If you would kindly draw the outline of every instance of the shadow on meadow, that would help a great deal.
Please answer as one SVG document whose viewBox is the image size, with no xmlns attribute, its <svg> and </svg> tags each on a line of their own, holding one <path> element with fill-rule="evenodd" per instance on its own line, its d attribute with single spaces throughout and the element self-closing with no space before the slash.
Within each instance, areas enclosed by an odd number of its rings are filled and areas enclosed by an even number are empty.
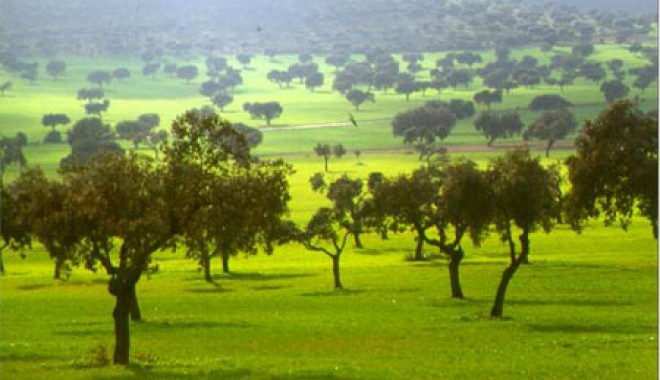
<svg viewBox="0 0 660 380">
<path fill-rule="evenodd" d="M 357 289 L 353 290 L 349 289 L 342 289 L 340 290 L 336 290 L 324 291 L 314 292 L 302 293 L 301 296 L 308 297 L 324 297 L 345 296 L 350 296 L 365 293 L 365 290 Z"/>
<path fill-rule="evenodd" d="M 188 368 L 183 368 L 179 371 L 173 370 L 167 371 L 157 365 L 129 364 L 125 370 L 128 373 L 123 378 L 149 379 L 158 380 L 180 379 L 184 378 L 189 379 L 218 379 L 229 380 L 250 379 L 257 375 L 249 369 L 223 369 L 205 370 L 203 369 L 192 371 Z M 117 379 L 117 375 L 108 375 L 106 376 L 95 376 L 94 379 L 103 380 L 112 380 Z"/>
<path fill-rule="evenodd" d="M 568 323 L 562 322 L 553 324 L 527 324 L 528 330 L 532 332 L 547 333 L 564 333 L 568 334 L 572 333 L 577 334 L 591 333 L 614 334 L 645 334 L 657 332 L 657 327 L 625 324 L 613 325 Z"/>
<path fill-rule="evenodd" d="M 630 306 L 634 305 L 632 302 L 609 299 L 605 300 L 585 299 L 580 299 L 540 300 L 528 300 L 512 300 L 506 301 L 507 304 L 516 305 L 548 306 L 575 306 L 598 307 Z"/>
<path fill-rule="evenodd" d="M 155 319 L 151 320 L 145 320 L 139 323 L 139 324 L 147 329 L 155 330 L 166 329 L 169 331 L 173 328 L 194 329 L 205 328 L 253 328 L 255 325 L 245 322 L 231 322 L 213 321 L 203 320 L 181 319 Z"/>
</svg>

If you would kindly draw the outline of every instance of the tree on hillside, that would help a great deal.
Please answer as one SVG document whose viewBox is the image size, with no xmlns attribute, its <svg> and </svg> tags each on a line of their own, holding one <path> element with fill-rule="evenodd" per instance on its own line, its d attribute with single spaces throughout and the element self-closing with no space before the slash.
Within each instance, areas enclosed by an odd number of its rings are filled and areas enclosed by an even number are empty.
<svg viewBox="0 0 660 380">
<path fill-rule="evenodd" d="M 335 73 L 350 60 L 350 56 L 343 54 L 332 54 L 328 56 L 327 55 L 325 62 L 329 65 L 335 67 Z"/>
<path fill-rule="evenodd" d="M 504 112 L 482 112 L 475 118 L 474 122 L 475 128 L 483 134 L 488 140 L 487 146 L 491 147 L 494 141 L 499 138 L 509 138 L 519 134 L 522 130 L 524 126 L 519 114 L 515 111 L 506 111 Z"/>
<path fill-rule="evenodd" d="M 309 89 L 312 92 L 314 92 L 314 89 L 318 87 L 323 86 L 324 82 L 324 78 L 323 74 L 319 72 L 314 72 L 316 73 L 312 73 L 305 78 L 305 87 Z"/>
<path fill-rule="evenodd" d="M 61 60 L 52 60 L 54 61 L 49 61 L 46 67 L 46 70 L 49 75 L 53 77 L 54 80 L 58 80 L 56 79 L 63 74 L 66 70 L 66 62 L 65 62 Z"/>
<path fill-rule="evenodd" d="M 449 134 L 453 128 L 456 122 L 456 118 L 451 111 L 445 107 L 439 107 L 425 106 L 400 113 L 396 115 L 392 121 L 392 130 L 394 136 L 402 136 L 405 144 L 416 145 L 414 144 L 427 145 L 433 145 L 438 140 L 444 140 Z"/>
<path fill-rule="evenodd" d="M 196 66 L 192 65 L 189 65 L 185 66 L 181 66 L 177 68 L 176 74 L 177 78 L 185 80 L 187 84 L 188 84 L 198 76 L 198 69 Z"/>
<path fill-rule="evenodd" d="M 596 120 L 586 121 L 583 133 L 576 140 L 577 152 L 566 160 L 568 175 L 572 187 L 566 198 L 565 209 L 573 228 L 579 231 L 584 220 L 602 215 L 607 226 L 619 220 L 624 230 L 631 221 L 636 207 L 641 215 L 650 220 L 652 227 L 653 235 L 657 240 L 658 232 L 658 129 L 657 114 L 645 115 L 630 100 L 621 100 L 611 105 L 602 112 Z"/>
<path fill-rule="evenodd" d="M 345 97 L 355 108 L 356 112 L 359 112 L 359 108 L 365 101 L 375 102 L 375 96 L 371 93 L 356 89 L 351 89 L 346 93 Z"/>
<path fill-rule="evenodd" d="M 396 84 L 395 91 L 400 94 L 404 94 L 406 98 L 406 101 L 410 101 L 409 100 L 410 95 L 418 90 L 418 85 L 413 76 L 409 74 L 401 74 L 397 80 Z"/>
<path fill-rule="evenodd" d="M 21 78 L 26 80 L 31 84 L 35 84 L 38 78 L 38 71 L 35 69 L 29 69 L 31 70 L 26 70 L 22 72 L 21 72 L 20 76 Z"/>
<path fill-rule="evenodd" d="M 474 102 L 478 104 L 485 104 L 489 112 L 490 110 L 491 104 L 496 103 L 502 103 L 502 94 L 501 90 L 497 90 L 493 91 L 483 90 L 483 91 L 476 93 L 473 97 Z"/>
<path fill-rule="evenodd" d="M 339 143 L 339 144 L 334 145 L 332 149 L 333 151 L 334 156 L 339 159 L 345 155 L 347 151 L 343 145 L 344 144 Z"/>
<path fill-rule="evenodd" d="M 243 109 L 250 114 L 252 118 L 259 119 L 263 119 L 266 121 L 266 125 L 270 127 L 271 120 L 279 117 L 283 111 L 283 109 L 279 102 L 272 101 L 268 102 L 243 103 Z"/>
<path fill-rule="evenodd" d="M 156 74 L 162 65 L 159 63 L 148 63 L 142 67 L 142 75 L 145 76 L 151 76 L 151 78 L 155 80 L 156 78 Z"/>
<path fill-rule="evenodd" d="M 564 108 L 548 110 L 540 114 L 538 118 L 531 123 L 523 134 L 523 138 L 526 140 L 535 138 L 548 141 L 546 148 L 546 157 L 549 157 L 549 152 L 556 140 L 562 139 L 575 130 L 577 125 L 577 122 L 573 113 Z"/>
<path fill-rule="evenodd" d="M 527 107 L 532 111 L 541 111 L 557 109 L 562 108 L 571 107 L 574 105 L 564 98 L 558 95 L 550 94 L 545 94 L 543 95 L 539 95 L 533 98 Z"/>
<path fill-rule="evenodd" d="M 119 69 L 115 69 L 112 73 L 113 78 L 116 79 L 121 82 L 131 77 L 131 72 L 126 68 L 117 68 Z"/>
<path fill-rule="evenodd" d="M 30 246 L 32 241 L 32 237 L 29 230 L 26 225 L 25 221 L 20 216 L 21 205 L 18 204 L 16 197 L 16 192 L 12 189 L 5 188 L 0 178 L 0 237 L 2 240 L 0 247 L 0 276 L 5 275 L 6 271 L 4 263 L 4 250 L 7 248 L 20 252 L 23 257 L 23 249 Z"/>
<path fill-rule="evenodd" d="M 64 169 L 70 169 L 86 163 L 95 156 L 101 153 L 111 151 L 121 151 L 120 147 L 115 141 L 115 135 L 109 125 L 105 124 L 98 118 L 87 118 L 77 121 L 67 133 L 68 137 L 67 139 L 72 151 L 68 156 L 61 160 L 60 167 Z"/>
<path fill-rule="evenodd" d="M 236 58 L 243 67 L 247 66 L 251 63 L 252 57 L 250 54 L 238 54 Z"/>
<path fill-rule="evenodd" d="M 89 73 L 87 77 L 87 81 L 93 84 L 96 84 L 99 88 L 103 88 L 103 84 L 109 84 L 112 79 L 112 75 L 110 72 L 102 70 L 96 70 Z"/>
<path fill-rule="evenodd" d="M 528 150 L 524 149 L 517 149 L 490 161 L 488 171 L 488 180 L 493 190 L 493 198 L 495 205 L 495 225 L 502 238 L 509 246 L 509 266 L 504 270 L 491 311 L 491 317 L 501 318 L 503 314 L 503 308 L 507 288 L 510 281 L 522 263 L 527 262 L 530 251 L 530 245 L 529 234 L 540 227 L 547 233 L 553 228 L 554 218 L 558 214 L 559 200 L 559 174 L 556 168 L 545 169 L 540 163 L 538 158 L 532 158 Z M 520 230 L 519 240 L 521 246 L 520 253 L 516 254 L 516 248 L 513 237 L 513 226 Z"/>
<path fill-rule="evenodd" d="M 607 75 L 603 67 L 601 62 L 586 62 L 582 67 L 579 72 L 587 79 L 597 83 L 603 80 Z"/>
<path fill-rule="evenodd" d="M 169 76 L 172 77 L 176 77 L 177 65 L 176 63 L 165 63 L 163 67 L 163 72 Z"/>
<path fill-rule="evenodd" d="M 600 89 L 609 105 L 619 99 L 623 98 L 627 96 L 629 92 L 629 87 L 621 81 L 617 80 L 612 80 L 604 82 L 601 86 Z"/>
<path fill-rule="evenodd" d="M 106 99 L 101 102 L 95 103 L 86 103 L 84 106 L 86 114 L 90 115 L 94 115 L 98 117 L 99 119 L 102 118 L 102 113 L 107 111 L 109 107 L 110 103 L 110 101 Z"/>
<path fill-rule="evenodd" d="M 313 55 L 310 53 L 302 53 L 298 55 L 298 61 L 303 64 L 309 63 L 312 62 L 313 58 Z"/>
<path fill-rule="evenodd" d="M 316 155 L 324 158 L 324 171 L 328 173 L 328 162 L 330 157 L 332 153 L 332 149 L 330 145 L 328 144 L 317 143 L 317 144 L 314 148 L 314 153 L 315 151 Z"/>
<path fill-rule="evenodd" d="M 89 103 L 90 103 L 95 100 L 103 99 L 105 96 L 104 90 L 99 88 L 93 88 L 91 89 L 79 89 L 77 93 L 77 99 L 80 100 L 85 100 Z"/>
<path fill-rule="evenodd" d="M 271 70 L 267 75 L 267 79 L 272 82 L 276 84 L 281 88 L 285 87 L 290 87 L 290 84 L 293 79 L 292 75 L 288 71 L 278 70 Z"/>
<path fill-rule="evenodd" d="M 44 143 L 62 143 L 61 133 L 55 129 L 57 125 L 68 125 L 71 121 L 66 114 L 45 114 L 42 118 L 42 125 L 45 127 L 50 127 L 51 130 L 44 139 Z"/>
<path fill-rule="evenodd" d="M 216 93 L 211 99 L 213 105 L 219 108 L 221 112 L 224 112 L 224 107 L 232 103 L 233 101 L 233 97 L 227 94 L 223 93 Z"/>
</svg>

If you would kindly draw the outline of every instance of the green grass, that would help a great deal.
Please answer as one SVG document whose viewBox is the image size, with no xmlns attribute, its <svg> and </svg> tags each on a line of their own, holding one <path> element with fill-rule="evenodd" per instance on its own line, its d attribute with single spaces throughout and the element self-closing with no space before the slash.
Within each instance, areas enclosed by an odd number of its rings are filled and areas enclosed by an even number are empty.
<svg viewBox="0 0 660 380">
<path fill-rule="evenodd" d="M 657 378 L 657 248 L 644 221 L 637 221 L 628 233 L 594 223 L 579 237 L 562 226 L 549 235 L 539 233 L 532 235 L 532 265 L 521 268 L 512 281 L 505 306 L 505 320 L 492 320 L 487 317 L 500 274 L 506 265 L 506 247 L 493 236 L 479 249 L 468 246 L 462 276 L 466 300 L 450 300 L 444 260 L 415 263 L 403 259 L 413 248 L 412 236 L 404 234 L 383 242 L 371 235 L 366 237 L 364 250 L 349 249 L 342 261 L 345 291 L 333 292 L 329 259 L 294 246 L 280 247 L 272 257 L 262 256 L 233 259 L 234 275 L 216 277 L 221 287 L 205 284 L 194 263 L 170 252 L 157 255 L 160 273 L 141 281 L 137 289 L 146 322 L 132 325 L 132 365 L 125 369 L 90 365 L 89 351 L 101 343 L 112 349 L 113 338 L 111 312 L 114 299 L 106 292 L 105 275 L 76 270 L 68 283 L 49 280 L 52 264 L 39 249 L 23 261 L 10 254 L 7 259 L 9 275 L 0 280 L 0 315 L 3 323 L 0 343 L 1 373 L 11 379 L 169 378 L 304 379 L 436 379 L 441 378 L 618 379 L 623 378 L 650 379 Z"/>
<path fill-rule="evenodd" d="M 364 237 L 365 250 L 348 249 L 342 260 L 342 278 L 347 291 L 333 292 L 330 259 L 292 244 L 278 248 L 273 256 L 238 257 L 232 260 L 233 275 L 216 275 L 219 288 L 205 283 L 194 261 L 185 259 L 182 252 L 161 252 L 155 257 L 161 271 L 137 285 L 145 322 L 131 325 L 133 364 L 126 368 L 93 365 L 89 351 L 104 344 L 110 354 L 113 345 L 112 298 L 107 291 L 105 274 L 75 269 L 69 282 L 52 281 L 52 263 L 39 245 L 22 261 L 15 253 L 5 252 L 8 274 L 0 280 L 0 376 L 13 379 L 170 379 L 188 377 L 198 379 L 631 379 L 657 379 L 657 326 L 658 309 L 657 246 L 645 220 L 635 220 L 628 233 L 593 221 L 580 236 L 561 224 L 550 234 L 536 233 L 531 237 L 533 265 L 523 267 L 512 280 L 505 305 L 505 320 L 492 320 L 487 317 L 499 278 L 507 263 L 507 249 L 494 234 L 480 247 L 465 246 L 467 255 L 460 273 L 467 300 L 451 300 L 445 261 L 441 258 L 419 263 L 405 260 L 414 248 L 413 235 L 406 233 L 382 241 L 372 234 Z M 48 130 L 39 124 L 42 113 L 65 112 L 75 120 L 83 116 L 81 103 L 74 98 L 78 88 L 91 86 L 83 80 L 90 70 L 128 67 L 134 76 L 125 83 L 113 83 L 108 89 L 111 106 L 105 120 L 112 123 L 152 111 L 161 114 L 163 127 L 184 110 L 207 103 L 197 92 L 201 77 L 190 85 L 160 74 L 156 81 L 142 77 L 140 60 L 68 58 L 67 77 L 55 82 L 43 75 L 34 87 L 0 72 L 0 81 L 13 80 L 16 87 L 0 100 L 0 134 L 9 135 L 25 130 L 31 142 L 25 151 L 28 161 L 54 176 L 60 159 L 69 153 L 68 145 L 40 145 Z M 326 199 L 309 189 L 308 177 L 323 169 L 323 161 L 311 151 L 316 142 L 342 143 L 350 150 L 343 159 L 331 158 L 329 180 L 344 174 L 363 178 L 375 170 L 391 176 L 420 166 L 416 154 L 403 152 L 400 139 L 392 137 L 388 120 L 397 112 L 439 97 L 430 90 L 426 97 L 416 94 L 407 103 L 401 95 L 376 93 L 376 103 L 364 105 L 356 117 L 361 125 L 264 131 L 264 142 L 254 152 L 265 157 L 284 156 L 297 172 L 291 177 L 291 218 L 302 225 Z M 282 91 L 264 78 L 271 68 L 285 68 L 295 57 L 278 57 L 278 63 L 256 56 L 225 116 L 234 121 L 257 123 L 239 109 L 244 101 L 281 100 L 285 114 L 274 122 L 276 126 L 346 121 L 351 106 L 336 93 L 330 93 L 330 69 L 320 64 L 326 75 L 326 86 L 313 94 L 298 85 Z M 580 80 L 563 95 L 580 106 L 575 109 L 579 119 L 594 118 L 603 107 L 603 98 L 596 85 Z M 452 153 L 487 144 L 468 121 L 462 121 L 445 142 Z M 533 96 L 559 90 L 542 86 L 531 89 L 514 89 L 497 108 L 525 107 Z M 593 59 L 624 58 L 626 69 L 644 64 L 622 46 L 598 45 Z M 520 138 L 495 143 L 496 148 L 466 154 L 482 166 Z M 477 81 L 467 89 L 445 90 L 439 98 L 469 98 L 482 87 Z M 533 48 L 512 51 L 514 59 L 530 53 L 543 61 L 549 58 Z M 644 108 L 656 107 L 657 88 L 646 90 Z M 554 151 L 545 165 L 565 158 L 571 151 Z M 425 70 L 446 53 L 426 54 Z M 5 178 L 10 181 L 18 172 L 11 166 Z M 353 155 L 354 148 L 364 151 L 359 159 Z M 526 122 L 535 115 L 523 111 Z M 217 274 L 219 262 L 212 263 Z"/>
</svg>

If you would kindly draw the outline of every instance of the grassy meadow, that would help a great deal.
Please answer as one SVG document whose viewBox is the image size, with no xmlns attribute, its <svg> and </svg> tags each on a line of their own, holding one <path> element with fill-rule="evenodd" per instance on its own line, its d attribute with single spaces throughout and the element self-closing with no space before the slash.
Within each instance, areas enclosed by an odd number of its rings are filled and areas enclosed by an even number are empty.
<svg viewBox="0 0 660 380">
<path fill-rule="evenodd" d="M 206 283 L 195 261 L 184 258 L 184 250 L 158 253 L 154 259 L 160 270 L 140 280 L 137 290 L 145 322 L 131 324 L 131 366 L 102 365 L 105 357 L 111 358 L 114 340 L 112 314 L 114 299 L 107 291 L 107 275 L 74 268 L 69 281 L 52 281 L 53 264 L 38 244 L 24 259 L 7 249 L 4 254 L 8 274 L 0 279 L 0 378 L 14 379 L 457 379 L 655 379 L 658 375 L 658 281 L 657 246 L 647 221 L 637 218 L 626 233 L 618 226 L 603 226 L 600 221 L 591 221 L 580 235 L 559 224 L 549 235 L 539 231 L 531 235 L 531 265 L 521 267 L 509 286 L 503 320 L 493 320 L 488 317 L 497 286 L 508 259 L 508 248 L 494 233 L 478 248 L 466 241 L 461 278 L 466 300 L 451 300 L 446 262 L 431 246 L 424 249 L 431 259 L 420 263 L 407 260 L 414 248 L 413 234 L 403 233 L 384 241 L 374 234 L 364 235 L 364 249 L 348 248 L 342 258 L 343 291 L 333 291 L 330 258 L 293 244 L 278 247 L 272 256 L 262 255 L 232 258 L 232 274 L 221 276 L 219 259 L 212 263 L 218 286 Z M 364 104 L 355 115 L 360 127 L 322 124 L 345 123 L 353 107 L 332 89 L 332 71 L 319 56 L 314 59 L 326 76 L 324 86 L 312 93 L 297 83 L 284 90 L 265 80 L 268 70 L 283 69 L 296 60 L 294 56 L 256 57 L 242 74 L 244 82 L 223 115 L 232 121 L 261 126 L 240 108 L 244 102 L 278 100 L 285 110 L 264 133 L 264 141 L 254 152 L 265 157 L 283 157 L 297 171 L 291 178 L 291 218 L 302 225 L 326 199 L 310 190 L 308 177 L 323 169 L 323 161 L 311 151 L 316 142 L 341 143 L 349 149 L 346 157 L 330 159 L 330 180 L 344 174 L 364 178 L 373 170 L 392 175 L 413 170 L 420 165 L 415 154 L 402 149 L 401 139 L 392 137 L 389 119 L 399 111 L 418 106 L 431 99 L 470 98 L 483 88 L 478 77 L 469 88 L 412 95 L 408 103 L 402 95 L 376 92 L 376 102 Z M 33 86 L 0 70 L 0 82 L 12 80 L 15 87 L 0 99 L 0 134 L 8 136 L 24 130 L 30 142 L 24 151 L 28 161 L 55 176 L 58 163 L 69 151 L 68 145 L 45 145 L 40 142 L 49 130 L 39 123 L 44 113 L 67 113 L 74 121 L 84 117 L 82 102 L 75 99 L 78 88 L 93 87 L 84 80 L 90 70 L 127 67 L 133 75 L 123 83 L 113 82 L 105 91 L 112 105 L 102 119 L 111 124 L 149 112 L 160 113 L 162 129 L 184 110 L 209 103 L 197 91 L 204 78 L 203 59 L 176 62 L 199 65 L 201 75 L 190 85 L 159 72 L 155 80 L 141 76 L 141 60 L 67 57 L 67 73 L 56 81 L 44 74 L 42 61 L 39 81 Z M 490 159 L 521 139 L 498 141 L 490 150 L 469 119 L 459 123 L 445 142 L 454 156 L 465 155 L 485 167 Z M 595 118 L 605 103 L 597 85 L 580 78 L 561 95 L 576 104 L 574 110 L 580 120 Z M 560 92 L 557 87 L 515 88 L 495 109 L 526 107 L 533 96 Z M 624 59 L 626 70 L 645 63 L 620 45 L 597 45 L 592 60 Z M 658 106 L 655 86 L 640 94 L 632 88 L 630 96 L 640 95 L 645 110 Z M 551 58 L 537 49 L 512 50 L 513 59 L 532 54 L 542 63 Z M 428 53 L 422 63 L 426 73 L 444 53 Z M 546 165 L 568 157 L 571 149 L 553 151 Z M 13 179 L 18 170 L 10 166 L 5 180 Z M 535 116 L 522 110 L 526 122 Z M 539 156 L 543 144 L 534 144 Z M 488 62 L 491 52 L 482 52 Z"/>
</svg>

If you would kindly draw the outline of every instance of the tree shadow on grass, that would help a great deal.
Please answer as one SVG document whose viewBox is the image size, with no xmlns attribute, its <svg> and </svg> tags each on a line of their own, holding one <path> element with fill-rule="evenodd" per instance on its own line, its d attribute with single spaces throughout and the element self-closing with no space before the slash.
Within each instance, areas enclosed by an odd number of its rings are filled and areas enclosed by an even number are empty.
<svg viewBox="0 0 660 380">
<path fill-rule="evenodd" d="M 325 297 L 346 296 L 350 296 L 358 294 L 361 294 L 365 292 L 365 290 L 355 289 L 357 290 L 345 289 L 339 289 L 341 290 L 322 291 L 318 292 L 314 292 L 302 293 L 301 296 L 308 297 Z"/>
<path fill-rule="evenodd" d="M 239 280 L 262 281 L 268 281 L 284 279 L 291 279 L 311 277 L 316 277 L 318 274 L 304 273 L 278 273 L 268 274 L 256 272 L 242 273 L 230 272 L 230 273 L 222 277 L 228 280 Z"/>
<path fill-rule="evenodd" d="M 528 329 L 533 332 L 546 333 L 577 333 L 575 334 L 592 333 L 619 334 L 644 334 L 653 333 L 657 331 L 656 327 L 625 324 L 613 325 L 608 325 L 568 323 L 561 322 L 563 323 L 545 324 L 527 324 Z"/>
<path fill-rule="evenodd" d="M 517 305 L 551 306 L 591 306 L 604 307 L 627 306 L 633 306 L 632 302 L 609 299 L 608 300 L 578 299 L 560 299 L 556 300 L 510 300 L 506 301 L 506 304 Z"/>
<path fill-rule="evenodd" d="M 23 285 L 20 285 L 16 287 L 18 290 L 29 291 L 37 290 L 42 289 L 49 288 L 53 287 L 53 284 L 27 284 Z"/>
<path fill-rule="evenodd" d="M 156 330 L 161 329 L 184 328 L 190 328 L 194 329 L 205 328 L 252 328 L 256 326 L 246 322 L 229 322 L 186 319 L 156 319 L 152 320 L 146 320 L 139 324 L 147 329 L 152 329 Z"/>
<path fill-rule="evenodd" d="M 21 353 L 17 352 L 6 352 L 6 349 L 3 349 L 3 353 L 0 356 L 0 362 L 6 363 L 7 362 L 18 362 L 16 361 L 25 362 L 37 362 L 51 360 L 55 360 L 59 358 L 53 356 L 36 354 L 32 352 Z"/>
<path fill-rule="evenodd" d="M 251 289 L 259 291 L 276 290 L 287 288 L 291 288 L 289 286 L 273 285 L 263 285 L 265 286 L 261 286 L 251 287 Z"/>
<path fill-rule="evenodd" d="M 183 291 L 188 293 L 203 294 L 215 294 L 230 293 L 234 291 L 233 289 L 229 289 L 224 287 L 221 287 L 218 285 L 213 286 L 215 284 L 208 284 L 212 286 L 214 287 L 196 288 L 192 288 L 184 289 Z"/>
<path fill-rule="evenodd" d="M 210 370 L 200 369 L 195 371 L 188 368 L 182 367 L 180 371 L 168 370 L 164 367 L 157 364 L 151 364 L 131 363 L 125 369 L 131 372 L 130 378 L 134 378 L 150 380 L 191 379 L 210 379 L 239 380 L 250 379 L 258 376 L 249 369 L 218 369 Z M 114 375 L 110 376 L 99 376 L 94 378 L 100 380 L 112 380 L 118 378 Z"/>
<path fill-rule="evenodd" d="M 267 379 L 271 380 L 285 380 L 289 379 L 300 380 L 343 380 L 356 379 L 352 377 L 341 376 L 335 373 L 336 369 L 330 369 L 326 370 L 313 370 L 301 371 L 292 373 L 285 375 L 280 375 L 272 376 Z"/>
</svg>

